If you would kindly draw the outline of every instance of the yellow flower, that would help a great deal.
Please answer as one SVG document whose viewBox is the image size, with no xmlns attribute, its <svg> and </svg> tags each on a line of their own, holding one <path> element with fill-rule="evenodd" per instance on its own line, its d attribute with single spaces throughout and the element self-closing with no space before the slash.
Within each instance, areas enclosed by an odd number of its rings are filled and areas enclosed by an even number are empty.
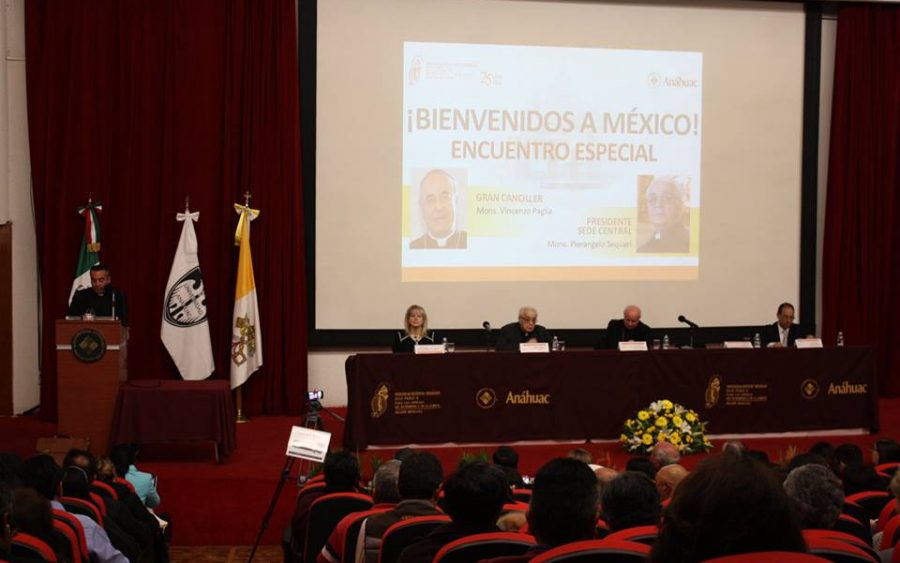
<svg viewBox="0 0 900 563">
<path fill-rule="evenodd" d="M 647 445 L 651 445 L 653 442 L 653 437 L 649 434 L 648 433 L 643 435 L 642 440 L 643 444 Z"/>
<path fill-rule="evenodd" d="M 693 441 L 693 437 L 689 434 L 687 435 L 686 435 L 684 440 L 685 440 L 686 443 L 692 443 Z"/>
<path fill-rule="evenodd" d="M 664 417 L 658 417 L 655 422 L 656 426 L 658 426 L 662 428 L 664 428 L 668 426 L 668 420 Z"/>
<path fill-rule="evenodd" d="M 666 434 L 662 431 L 658 433 L 656 441 L 659 442 L 667 441 L 666 440 Z"/>
<path fill-rule="evenodd" d="M 627 436 L 625 434 L 621 434 L 619 440 L 622 442 L 627 442 L 628 440 Z"/>
<path fill-rule="evenodd" d="M 672 443 L 677 445 L 681 442 L 681 438 L 680 434 L 676 431 L 677 432 L 672 432 L 670 435 L 670 439 Z"/>
<path fill-rule="evenodd" d="M 696 417 L 693 412 L 689 412 L 685 415 L 685 419 L 690 423 L 692 423 L 696 421 Z"/>
<path fill-rule="evenodd" d="M 643 421 L 647 420 L 650 416 L 648 412 L 643 410 L 638 412 L 637 416 L 639 420 Z"/>
<path fill-rule="evenodd" d="M 671 410 L 673 408 L 673 404 L 671 401 L 667 400 L 663 400 L 661 403 L 663 408 L 667 410 Z"/>
<path fill-rule="evenodd" d="M 674 426 L 680 427 L 682 425 L 683 421 L 681 417 L 676 415 L 672 418 L 672 422 Z"/>
</svg>

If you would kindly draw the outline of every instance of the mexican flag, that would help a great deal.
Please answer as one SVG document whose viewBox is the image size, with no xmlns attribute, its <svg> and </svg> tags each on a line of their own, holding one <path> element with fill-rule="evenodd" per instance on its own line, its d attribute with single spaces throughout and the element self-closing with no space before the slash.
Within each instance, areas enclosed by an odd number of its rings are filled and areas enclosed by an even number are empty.
<svg viewBox="0 0 900 563">
<path fill-rule="evenodd" d="M 84 233 L 69 298 L 69 305 L 76 291 L 91 287 L 90 268 L 99 263 L 100 241 L 100 227 L 98 217 L 102 210 L 102 203 L 93 203 L 89 198 L 87 205 L 77 208 L 77 213 L 83 217 L 85 221 Z"/>
<path fill-rule="evenodd" d="M 236 244 L 240 247 L 235 294 L 235 301 L 233 313 L 230 372 L 231 388 L 235 389 L 245 383 L 253 373 L 263 365 L 262 347 L 257 296 L 253 270 L 250 243 L 250 222 L 258 216 L 259 212 L 248 207 L 235 204 L 235 209 L 240 216 L 235 239 Z"/>
</svg>

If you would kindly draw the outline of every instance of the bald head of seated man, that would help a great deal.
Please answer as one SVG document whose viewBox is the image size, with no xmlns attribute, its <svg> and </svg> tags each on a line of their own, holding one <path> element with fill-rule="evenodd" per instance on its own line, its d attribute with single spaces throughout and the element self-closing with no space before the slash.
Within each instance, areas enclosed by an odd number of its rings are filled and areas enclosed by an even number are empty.
<svg viewBox="0 0 900 563">
<path fill-rule="evenodd" d="M 672 464 L 663 467 L 658 471 L 655 478 L 656 486 L 662 500 L 670 499 L 678 485 L 689 473 L 683 466 L 676 464 Z"/>
</svg>

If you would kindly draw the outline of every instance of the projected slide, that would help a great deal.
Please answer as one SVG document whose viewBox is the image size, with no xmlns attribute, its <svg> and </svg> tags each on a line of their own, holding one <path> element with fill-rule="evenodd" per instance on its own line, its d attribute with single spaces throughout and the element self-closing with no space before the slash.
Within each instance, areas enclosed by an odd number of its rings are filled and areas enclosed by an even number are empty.
<svg viewBox="0 0 900 563">
<path fill-rule="evenodd" d="M 406 42 L 404 46 L 403 97 L 401 281 L 685 280 L 698 278 L 701 186 L 702 53 L 688 52 Z"/>
</svg>

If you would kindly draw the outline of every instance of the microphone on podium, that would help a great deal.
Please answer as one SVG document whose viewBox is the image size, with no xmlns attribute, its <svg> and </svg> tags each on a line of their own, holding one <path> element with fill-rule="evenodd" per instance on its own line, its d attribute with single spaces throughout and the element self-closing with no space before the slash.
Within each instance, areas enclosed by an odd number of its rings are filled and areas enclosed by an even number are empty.
<svg viewBox="0 0 900 563">
<path fill-rule="evenodd" d="M 684 315 L 680 315 L 676 318 L 679 322 L 687 324 L 690 327 L 694 329 L 699 328 L 699 326 L 695 323 L 686 318 Z"/>
<path fill-rule="evenodd" d="M 489 352 L 491 348 L 491 325 L 489 321 L 485 321 L 481 324 L 484 330 L 484 336 L 486 347 L 486 351 Z"/>
</svg>

